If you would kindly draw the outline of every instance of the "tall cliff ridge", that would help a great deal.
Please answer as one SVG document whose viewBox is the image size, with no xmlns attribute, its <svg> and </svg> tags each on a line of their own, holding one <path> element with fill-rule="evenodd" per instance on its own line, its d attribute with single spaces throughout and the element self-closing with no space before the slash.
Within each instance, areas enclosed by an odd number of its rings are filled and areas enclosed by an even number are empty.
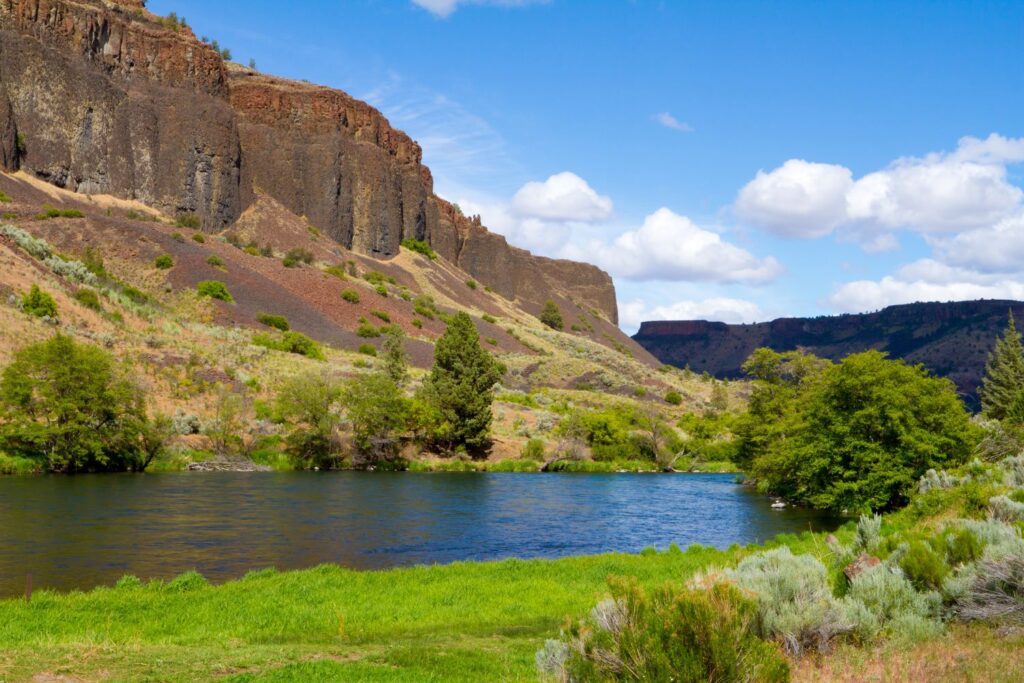
<svg viewBox="0 0 1024 683">
<path fill-rule="evenodd" d="M 395 257 L 404 238 L 425 239 L 440 255 L 498 293 L 532 310 L 548 298 L 571 300 L 600 311 L 609 321 L 618 322 L 612 278 L 592 265 L 538 257 L 514 247 L 434 194 L 432 177 L 418 144 L 371 106 L 335 89 L 273 77 L 226 62 L 185 25 L 150 14 L 141 0 L 0 0 L 0 163 L 5 171 L 23 170 L 57 186 L 84 194 L 106 194 L 137 200 L 170 215 L 194 214 L 208 231 L 228 229 L 261 196 L 269 197 L 353 252 L 381 259 Z"/>
<path fill-rule="evenodd" d="M 820 356 L 836 360 L 853 353 L 875 348 L 914 364 L 921 363 L 934 372 L 952 379 L 969 400 L 974 402 L 988 355 L 1006 324 L 1008 311 L 1012 310 L 1018 320 L 1024 319 L 1024 303 L 1005 299 L 942 303 L 918 303 L 889 307 L 873 313 L 811 318 L 785 318 L 763 323 L 734 325 L 707 321 L 645 321 L 633 338 L 662 362 L 725 378 L 742 377 L 741 365 L 755 348 L 767 347 L 780 351 L 803 349 Z"/>
</svg>

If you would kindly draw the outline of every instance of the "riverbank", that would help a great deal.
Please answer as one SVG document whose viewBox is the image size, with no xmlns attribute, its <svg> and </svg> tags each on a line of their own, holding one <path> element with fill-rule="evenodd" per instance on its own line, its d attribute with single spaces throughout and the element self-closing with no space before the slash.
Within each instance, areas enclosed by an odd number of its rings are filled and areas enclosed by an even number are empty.
<svg viewBox="0 0 1024 683">
<path fill-rule="evenodd" d="M 533 656 L 547 638 L 555 637 L 567 618 L 584 614 L 606 593 L 608 576 L 629 575 L 648 587 L 680 581 L 704 568 L 730 565 L 755 548 L 722 550 L 695 547 L 634 555 L 614 554 L 551 560 L 468 563 L 368 572 L 351 571 L 328 565 L 297 572 L 254 571 L 240 580 L 213 587 L 197 574 L 186 574 L 168 582 L 123 579 L 116 587 L 64 594 L 37 592 L 27 604 L 24 599 L 0 601 L 0 681 L 52 680 L 271 681 L 426 681 L 537 680 Z M 794 680 L 819 680 L 828 671 L 828 680 L 1018 680 L 1024 672 L 1019 656 L 1021 636 L 1003 637 L 984 627 L 956 627 L 937 639 L 913 645 L 890 644 L 870 650 L 844 647 L 827 657 L 804 659 L 795 666 Z M 818 554 L 824 549 L 821 537 L 807 533 L 775 539 L 797 552 Z M 848 528 L 838 533 L 845 540 L 851 535 Z"/>
</svg>

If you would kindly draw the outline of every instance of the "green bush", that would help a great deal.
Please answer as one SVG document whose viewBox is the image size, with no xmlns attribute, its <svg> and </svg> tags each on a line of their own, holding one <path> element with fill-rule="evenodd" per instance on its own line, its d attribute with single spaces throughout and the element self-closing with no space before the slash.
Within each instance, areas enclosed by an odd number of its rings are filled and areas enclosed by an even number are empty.
<svg viewBox="0 0 1024 683">
<path fill-rule="evenodd" d="M 432 297 L 428 295 L 420 295 L 415 298 L 413 304 L 415 313 L 425 318 L 433 320 L 439 312 L 437 306 Z"/>
<path fill-rule="evenodd" d="M 675 406 L 681 405 L 682 401 L 682 396 L 679 392 L 674 390 L 669 390 L 665 395 L 664 400 L 668 403 Z"/>
<path fill-rule="evenodd" d="M 432 260 L 436 259 L 437 255 L 427 242 L 421 240 L 411 239 L 406 239 L 401 242 L 402 247 L 421 254 Z"/>
<path fill-rule="evenodd" d="M 264 325 L 277 329 L 283 332 L 288 331 L 290 328 L 288 320 L 285 316 L 263 313 L 257 314 L 257 321 Z"/>
<path fill-rule="evenodd" d="M 200 233 L 196 233 L 192 235 L 192 240 L 198 243 L 203 244 L 207 241 L 204 235 Z"/>
<path fill-rule="evenodd" d="M 84 214 L 80 210 L 74 209 L 60 209 L 44 203 L 42 213 L 36 215 L 36 220 L 44 220 L 56 218 L 83 218 Z"/>
<path fill-rule="evenodd" d="M 168 254 L 164 254 L 157 257 L 154 262 L 155 267 L 162 270 L 170 269 L 174 266 L 174 262 L 172 256 Z"/>
<path fill-rule="evenodd" d="M 374 285 L 396 284 L 396 281 L 394 277 L 387 275 L 378 271 L 371 270 L 363 275 L 364 279 Z"/>
<path fill-rule="evenodd" d="M 953 567 L 969 564 L 975 562 L 982 556 L 983 544 L 971 530 L 964 528 L 957 528 L 949 531 L 945 537 L 947 545 L 946 557 L 949 564 Z"/>
<path fill-rule="evenodd" d="M 95 311 L 100 311 L 102 307 L 99 297 L 96 291 L 92 289 L 82 287 L 77 290 L 74 296 L 75 300 L 85 307 Z"/>
<path fill-rule="evenodd" d="M 466 281 L 466 286 L 472 290 L 476 290 L 478 286 L 477 282 L 475 280 L 471 279 Z"/>
<path fill-rule="evenodd" d="M 184 243 L 186 240 L 184 236 L 180 232 L 176 232 L 171 235 L 173 240 L 180 243 Z"/>
<path fill-rule="evenodd" d="M 536 438 L 530 438 L 521 450 L 521 457 L 525 459 L 539 461 L 544 460 L 546 453 L 546 448 L 545 443 L 542 439 Z"/>
<path fill-rule="evenodd" d="M 301 333 L 294 331 L 286 331 L 278 338 L 268 334 L 260 333 L 253 335 L 252 344 L 275 350 L 302 355 L 315 360 L 322 360 L 324 357 L 322 349 L 318 343 Z"/>
<path fill-rule="evenodd" d="M 207 264 L 216 268 L 224 268 L 225 262 L 221 258 L 215 255 L 210 255 L 206 260 Z"/>
<path fill-rule="evenodd" d="M 377 327 L 369 323 L 361 323 L 355 332 L 359 337 L 366 338 L 373 338 L 381 336 L 381 330 Z"/>
<path fill-rule="evenodd" d="M 489 314 L 484 313 L 481 317 L 483 321 L 494 325 L 497 321 L 495 317 Z"/>
<path fill-rule="evenodd" d="M 314 255 L 308 250 L 301 248 L 293 248 L 288 251 L 284 257 L 282 262 L 285 267 L 291 268 L 299 266 L 301 264 L 312 264 L 314 260 Z"/>
<path fill-rule="evenodd" d="M 776 647 L 758 637 L 753 627 L 756 605 L 728 584 L 717 584 L 707 590 L 675 588 L 669 585 L 649 593 L 636 585 L 613 584 L 611 598 L 597 605 L 585 622 L 570 625 L 560 641 L 548 641 L 536 658 L 541 675 L 558 681 L 673 681 L 688 683 L 757 681 L 763 683 L 781 683 L 789 680 L 789 664 Z"/>
<path fill-rule="evenodd" d="M 324 272 L 337 278 L 341 280 L 347 280 L 347 276 L 343 268 L 336 265 L 332 265 L 324 268 Z"/>
<path fill-rule="evenodd" d="M 13 200 L 6 192 L 0 191 L 0 203 L 11 203 Z"/>
<path fill-rule="evenodd" d="M 354 304 L 359 303 L 360 299 L 360 295 L 356 290 L 352 289 L 345 289 L 341 295 L 342 299 L 350 303 Z"/>
<path fill-rule="evenodd" d="M 423 321 L 418 318 L 414 318 L 412 321 L 412 325 L 418 329 L 422 329 L 423 325 Z"/>
<path fill-rule="evenodd" d="M 883 563 L 867 569 L 857 574 L 851 582 L 846 598 L 848 608 L 846 614 L 858 636 L 866 642 L 885 632 L 899 635 L 903 630 L 908 635 L 935 633 L 941 630 L 941 625 L 933 619 L 941 604 L 941 597 L 936 593 L 922 593 L 915 591 L 913 586 L 901 572 L 892 570 L 887 564 Z"/>
<path fill-rule="evenodd" d="M 57 318 L 57 306 L 55 301 L 50 294 L 40 289 L 37 284 L 33 284 L 29 292 L 22 297 L 21 302 L 21 307 L 24 312 L 37 317 L 44 317 Z"/>
<path fill-rule="evenodd" d="M 388 292 L 386 286 L 382 285 L 378 285 L 374 288 L 377 294 L 383 297 L 388 297 Z"/>
<path fill-rule="evenodd" d="M 223 282 L 217 281 L 202 281 L 197 284 L 198 294 L 203 297 L 207 297 L 231 303 L 235 301 Z"/>
<path fill-rule="evenodd" d="M 900 562 L 900 566 L 906 577 L 918 591 L 941 590 L 944 582 L 949 572 L 949 568 L 942 557 L 929 545 L 919 540 L 914 540 L 909 545 Z"/>
<path fill-rule="evenodd" d="M 547 300 L 544 305 L 539 317 L 540 321 L 545 325 L 556 330 L 564 330 L 564 324 L 561 312 L 556 303 L 552 300 Z"/>
<path fill-rule="evenodd" d="M 358 346 L 358 353 L 370 356 L 377 356 L 377 351 L 376 347 L 371 344 L 365 343 Z"/>
<path fill-rule="evenodd" d="M 386 323 L 390 323 L 391 319 L 388 313 L 383 311 L 377 310 L 373 310 L 370 314 Z"/>
<path fill-rule="evenodd" d="M 327 373 L 308 372 L 288 379 L 284 383 L 276 398 L 276 412 L 290 427 L 285 440 L 287 453 L 293 465 L 303 469 L 321 468 L 330 469 L 339 462 L 340 443 L 337 434 L 340 423 L 339 403 L 342 393 L 342 385 Z"/>
<path fill-rule="evenodd" d="M 197 229 L 201 227 L 201 220 L 195 213 L 182 213 L 177 215 L 175 223 L 177 227 L 192 229 Z M 198 241 L 206 241 L 205 240 L 195 240 Z"/>
</svg>

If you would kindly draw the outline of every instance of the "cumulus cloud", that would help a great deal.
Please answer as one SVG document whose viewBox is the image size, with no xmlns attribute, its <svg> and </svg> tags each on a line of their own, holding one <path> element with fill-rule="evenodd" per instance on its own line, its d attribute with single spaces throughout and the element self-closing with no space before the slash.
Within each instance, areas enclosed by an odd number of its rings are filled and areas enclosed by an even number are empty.
<svg viewBox="0 0 1024 683">
<path fill-rule="evenodd" d="M 762 310 L 754 303 L 746 300 L 724 297 L 716 297 L 700 300 L 684 300 L 662 305 L 648 306 L 644 300 L 636 299 L 626 302 L 620 302 L 619 307 L 620 322 L 624 328 L 632 330 L 638 328 L 641 322 L 652 320 L 708 320 L 735 323 L 755 322 L 764 318 Z"/>
<path fill-rule="evenodd" d="M 653 117 L 655 121 L 664 127 L 682 132 L 694 132 L 694 128 L 687 123 L 679 120 L 674 116 L 668 112 L 662 112 L 657 114 Z"/>
<path fill-rule="evenodd" d="M 759 258 L 742 248 L 723 240 L 718 233 L 702 228 L 686 217 L 677 214 L 666 208 L 662 208 L 647 216 L 639 229 L 624 232 L 610 241 L 593 240 L 584 246 L 568 245 L 562 254 L 567 257 L 595 262 L 616 276 L 638 281 L 696 281 L 730 283 L 764 283 L 775 279 L 783 270 L 781 265 L 774 257 Z"/>
<path fill-rule="evenodd" d="M 516 213 L 523 217 L 554 221 L 594 222 L 606 219 L 612 214 L 613 204 L 610 198 L 600 195 L 583 179 L 571 172 L 563 172 L 551 176 L 544 182 L 533 181 L 525 184 L 513 197 L 511 206 Z"/>
<path fill-rule="evenodd" d="M 1007 166 L 1024 160 L 1024 138 L 1015 139 L 993 134 L 986 138 L 963 137 L 954 152 L 897 159 L 885 168 L 854 180 L 852 172 L 843 166 L 815 163 L 794 159 L 769 172 L 760 171 L 739 193 L 733 209 L 740 217 L 780 235 L 809 238 L 819 237 L 841 229 L 851 238 L 868 246 L 893 246 L 892 231 L 905 229 L 927 235 L 946 234 L 989 227 L 1019 210 L 1024 202 L 1024 191 L 1008 181 Z"/>
<path fill-rule="evenodd" d="M 1011 273 L 1024 271 L 1024 212 L 1003 219 L 990 227 L 978 230 L 964 232 L 948 238 L 934 240 L 938 256 L 945 262 L 953 265 L 977 270 L 982 273 Z"/>
<path fill-rule="evenodd" d="M 544 2 L 547 0 L 412 0 L 413 4 L 422 8 L 441 18 L 445 18 L 449 16 L 461 6 L 470 4 L 481 5 L 496 5 L 512 7 Z"/>
</svg>

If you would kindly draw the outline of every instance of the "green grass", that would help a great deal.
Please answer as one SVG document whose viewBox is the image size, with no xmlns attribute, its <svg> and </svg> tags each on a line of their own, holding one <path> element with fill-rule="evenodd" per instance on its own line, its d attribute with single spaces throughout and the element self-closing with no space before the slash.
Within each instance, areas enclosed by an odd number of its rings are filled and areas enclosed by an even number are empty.
<svg viewBox="0 0 1024 683">
<path fill-rule="evenodd" d="M 65 594 L 38 591 L 28 605 L 22 600 L 0 601 L 0 640 L 5 646 L 0 662 L 0 680 L 24 681 L 41 672 L 119 680 L 189 681 L 193 680 L 270 681 L 340 680 L 429 681 L 535 680 L 534 654 L 546 638 L 555 637 L 566 618 L 582 615 L 605 594 L 608 576 L 629 575 L 648 586 L 678 580 L 707 565 L 733 562 L 742 550 L 724 552 L 698 547 L 637 555 L 613 554 L 548 561 L 543 560 L 466 563 L 362 573 L 327 565 L 299 572 L 259 571 L 220 586 L 210 586 L 188 574 L 173 582 L 154 582 Z M 808 550 L 810 536 L 790 540 Z"/>
</svg>

